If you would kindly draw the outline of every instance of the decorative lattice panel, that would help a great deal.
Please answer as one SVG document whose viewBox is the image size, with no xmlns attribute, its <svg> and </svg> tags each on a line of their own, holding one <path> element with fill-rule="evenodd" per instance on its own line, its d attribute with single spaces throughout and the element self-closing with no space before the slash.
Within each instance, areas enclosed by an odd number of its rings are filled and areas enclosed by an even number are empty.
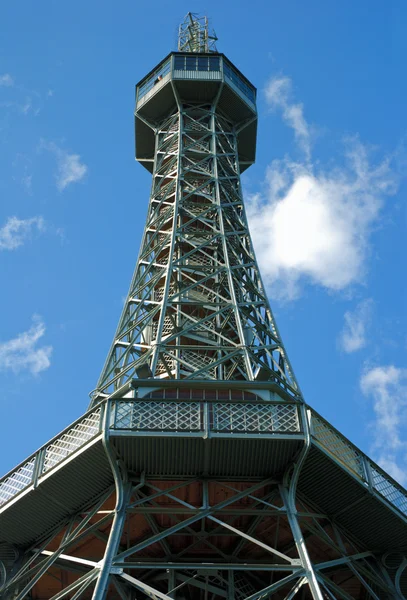
<svg viewBox="0 0 407 600">
<path fill-rule="evenodd" d="M 97 409 L 46 447 L 43 467 L 42 472 L 44 473 L 58 464 L 73 453 L 80 447 L 92 438 L 99 432 L 100 416 L 100 409 Z"/>
<path fill-rule="evenodd" d="M 377 469 L 372 465 L 371 466 L 372 481 L 374 489 L 379 493 L 403 513 L 407 515 L 407 494 L 394 483 L 382 472 Z"/>
<path fill-rule="evenodd" d="M 199 402 L 148 402 L 140 401 L 138 402 L 117 402 L 116 409 L 115 421 L 114 425 L 116 429 L 129 429 L 145 431 L 199 431 L 202 429 L 201 406 Z"/>
<path fill-rule="evenodd" d="M 203 355 L 193 351 L 187 351 L 182 352 L 181 359 L 186 362 L 189 368 L 193 368 L 198 371 L 204 367 L 210 365 L 213 361 L 212 357 Z M 208 369 L 207 374 L 213 378 L 215 378 L 215 368 L 210 368 L 212 369 Z"/>
<path fill-rule="evenodd" d="M 32 458 L 0 483 L 0 507 L 26 487 L 31 484 L 33 476 L 35 461 L 35 457 Z"/>
<path fill-rule="evenodd" d="M 256 404 L 237 404 L 215 403 L 213 406 L 213 430 L 220 432 L 299 432 L 300 430 L 296 405 Z"/>
<path fill-rule="evenodd" d="M 312 432 L 313 436 L 323 445 L 325 449 L 343 463 L 347 467 L 352 470 L 364 480 L 366 479 L 363 461 L 363 455 L 354 448 L 347 439 L 342 436 L 321 419 L 313 415 L 312 420 L 313 427 Z"/>
</svg>

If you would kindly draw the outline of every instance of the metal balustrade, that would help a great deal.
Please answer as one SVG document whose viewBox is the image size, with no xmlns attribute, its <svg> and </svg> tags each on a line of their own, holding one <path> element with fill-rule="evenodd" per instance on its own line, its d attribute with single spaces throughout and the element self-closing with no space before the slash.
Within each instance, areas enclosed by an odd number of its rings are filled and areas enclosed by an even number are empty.
<svg viewBox="0 0 407 600">
<path fill-rule="evenodd" d="M 141 401 L 137 402 L 119 401 L 115 403 L 114 425 L 114 429 L 128 429 L 140 431 L 167 431 L 171 432 L 180 431 L 200 431 L 202 427 L 201 410 L 199 402 L 177 402 Z"/>
<path fill-rule="evenodd" d="M 34 483 L 36 478 L 47 472 L 73 454 L 84 445 L 99 433 L 100 429 L 101 411 L 100 407 L 83 417 L 74 424 L 65 430 L 50 443 L 44 446 L 39 450 L 24 463 L 16 468 L 0 480 L 0 507 L 5 504 L 29 486 Z"/>
<path fill-rule="evenodd" d="M 35 462 L 35 457 L 32 458 L 9 475 L 0 482 L 0 507 L 20 492 L 32 482 Z"/>
<path fill-rule="evenodd" d="M 292 433 L 301 433 L 297 404 L 228 403 L 210 402 L 154 401 L 140 401 L 116 401 L 111 428 L 118 430 L 177 432 L 203 432 L 207 426 L 214 433 L 236 434 Z"/>
<path fill-rule="evenodd" d="M 405 491 L 394 482 L 391 481 L 384 471 L 382 471 L 375 465 L 368 461 L 368 466 L 370 467 L 372 479 L 372 484 L 375 490 L 389 502 L 396 507 L 407 516 L 407 496 Z"/>
<path fill-rule="evenodd" d="M 79 422 L 76 426 L 70 429 L 56 440 L 45 448 L 45 454 L 42 471 L 44 473 L 51 469 L 73 453 L 96 435 L 99 431 L 100 415 L 101 409 L 99 408 Z"/>
<path fill-rule="evenodd" d="M 233 435 L 281 433 L 293 434 L 302 432 L 297 405 L 290 403 L 246 403 L 193 401 L 141 400 L 119 400 L 112 403 L 111 429 L 120 431 L 129 430 L 135 431 L 203 434 L 206 428 L 214 434 Z M 0 508 L 35 482 L 39 478 L 74 454 L 101 431 L 101 408 L 99 407 L 79 420 L 0 480 Z M 407 492 L 364 454 L 316 413 L 311 410 L 311 433 L 313 438 L 325 452 L 348 470 L 376 495 L 382 498 L 401 513 L 407 516 Z"/>
<path fill-rule="evenodd" d="M 407 493 L 405 489 L 395 481 L 390 478 L 379 466 L 374 463 L 348 440 L 317 414 L 311 410 L 311 434 L 315 439 L 324 449 L 329 454 L 359 478 L 366 486 L 370 487 L 372 492 L 377 494 L 383 498 L 399 511 L 407 516 Z"/>
<path fill-rule="evenodd" d="M 268 404 L 235 404 L 215 403 L 212 412 L 213 417 L 212 426 L 214 431 L 237 433 L 241 432 L 260 433 L 264 433 L 277 432 L 281 433 L 300 432 L 300 427 L 298 417 L 298 410 L 296 405 Z"/>
<path fill-rule="evenodd" d="M 313 429 L 312 431 L 314 436 L 324 447 L 329 449 L 331 453 L 335 455 L 344 465 L 353 470 L 360 478 L 365 479 L 365 474 L 363 456 L 351 443 L 326 422 L 314 414 L 312 420 Z"/>
</svg>

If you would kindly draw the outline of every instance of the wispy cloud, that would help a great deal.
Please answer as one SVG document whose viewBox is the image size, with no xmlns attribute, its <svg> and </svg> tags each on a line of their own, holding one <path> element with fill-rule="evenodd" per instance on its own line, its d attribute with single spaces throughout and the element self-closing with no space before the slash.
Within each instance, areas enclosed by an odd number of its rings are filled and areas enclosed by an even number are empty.
<svg viewBox="0 0 407 600">
<path fill-rule="evenodd" d="M 344 315 L 344 326 L 339 338 L 339 346 L 347 353 L 351 353 L 361 349 L 366 345 L 367 341 L 366 336 L 368 327 L 370 323 L 372 315 L 373 303 L 373 299 L 367 299 L 360 302 L 353 311 L 346 311 Z"/>
<path fill-rule="evenodd" d="M 373 401 L 373 409 L 376 417 L 372 425 L 374 433 L 374 444 L 372 450 L 377 461 L 385 470 L 402 484 L 407 483 L 407 440 L 402 438 L 403 427 L 407 426 L 407 369 L 399 368 L 392 365 L 371 368 L 366 370 L 361 377 L 360 384 L 362 392 Z"/>
<path fill-rule="evenodd" d="M 293 130 L 298 144 L 305 154 L 308 161 L 311 155 L 311 129 L 304 116 L 304 108 L 302 103 L 297 103 L 293 101 L 292 80 L 288 77 L 282 76 L 270 79 L 265 89 L 266 99 L 270 108 L 273 110 L 281 109 L 283 118 L 286 122 Z"/>
<path fill-rule="evenodd" d="M 56 182 L 57 188 L 61 191 L 65 190 L 68 185 L 82 181 L 85 177 L 88 171 L 87 165 L 81 161 L 81 156 L 78 154 L 70 153 L 56 145 L 55 143 L 42 140 L 39 148 L 43 148 L 53 153 L 57 160 L 57 167 Z"/>
<path fill-rule="evenodd" d="M 14 338 L 4 342 L 0 342 L 0 369 L 11 371 L 15 373 L 28 370 L 31 374 L 36 375 L 50 367 L 50 361 L 52 350 L 52 346 L 39 346 L 38 342 L 45 335 L 45 326 L 42 320 L 38 315 L 33 316 L 33 326 L 27 331 L 19 334 Z"/>
<path fill-rule="evenodd" d="M 3 227 L 0 228 L 0 250 L 14 250 L 23 245 L 32 235 L 34 231 L 41 232 L 45 230 L 45 223 L 43 217 L 35 217 L 28 219 L 19 219 L 14 216 L 8 219 Z"/>
<path fill-rule="evenodd" d="M 356 137 L 350 137 L 343 141 L 343 156 L 338 157 L 337 165 L 329 168 L 323 168 L 311 160 L 310 127 L 304 118 L 302 104 L 294 104 L 290 99 L 292 85 L 289 78 L 272 79 L 266 89 L 266 96 L 271 107 L 282 107 L 283 117 L 294 130 L 297 142 L 305 153 L 303 162 L 293 161 L 288 158 L 273 161 L 267 169 L 264 192 L 252 195 L 249 199 L 248 208 L 249 221 L 257 256 L 271 296 L 282 299 L 294 299 L 300 295 L 302 283 L 306 282 L 320 285 L 330 290 L 342 290 L 353 284 L 362 282 L 367 269 L 366 260 L 369 254 L 371 232 L 377 222 L 385 197 L 396 193 L 399 178 L 392 166 L 391 157 L 374 162 L 372 158 L 372 151 Z"/>
<path fill-rule="evenodd" d="M 0 86 L 8 87 L 12 87 L 14 84 L 14 79 L 10 74 L 6 73 L 7 74 L 0 75 Z"/>
</svg>

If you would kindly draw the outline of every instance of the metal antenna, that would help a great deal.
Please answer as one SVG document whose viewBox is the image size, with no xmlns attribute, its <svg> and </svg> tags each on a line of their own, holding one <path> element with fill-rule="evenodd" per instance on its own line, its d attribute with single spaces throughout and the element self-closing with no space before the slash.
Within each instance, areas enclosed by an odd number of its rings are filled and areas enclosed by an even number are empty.
<svg viewBox="0 0 407 600">
<path fill-rule="evenodd" d="M 216 45 L 217 38 L 215 33 L 213 30 L 210 34 L 208 20 L 206 16 L 200 17 L 196 14 L 189 12 L 184 19 L 179 28 L 178 51 L 183 52 L 197 52 L 202 53 L 217 52 Z"/>
</svg>

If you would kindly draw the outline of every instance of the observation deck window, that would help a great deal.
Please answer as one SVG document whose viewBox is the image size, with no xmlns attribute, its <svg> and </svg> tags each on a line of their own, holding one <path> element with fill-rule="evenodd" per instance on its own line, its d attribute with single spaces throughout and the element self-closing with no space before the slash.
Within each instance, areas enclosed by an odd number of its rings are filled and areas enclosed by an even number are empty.
<svg viewBox="0 0 407 600">
<path fill-rule="evenodd" d="M 251 102 L 255 103 L 255 92 L 253 88 L 248 84 L 232 66 L 224 60 L 223 63 L 223 69 L 224 75 L 230 79 L 233 83 Z"/>
<path fill-rule="evenodd" d="M 138 89 L 137 98 L 139 100 L 145 95 L 158 83 L 162 80 L 164 76 L 170 72 L 171 64 L 171 60 L 169 59 L 161 65 L 145 80 L 141 84 Z"/>
<path fill-rule="evenodd" d="M 195 71 L 220 71 L 220 56 L 207 56 L 188 54 L 190 55 L 176 55 L 174 58 L 174 70 Z"/>
</svg>

